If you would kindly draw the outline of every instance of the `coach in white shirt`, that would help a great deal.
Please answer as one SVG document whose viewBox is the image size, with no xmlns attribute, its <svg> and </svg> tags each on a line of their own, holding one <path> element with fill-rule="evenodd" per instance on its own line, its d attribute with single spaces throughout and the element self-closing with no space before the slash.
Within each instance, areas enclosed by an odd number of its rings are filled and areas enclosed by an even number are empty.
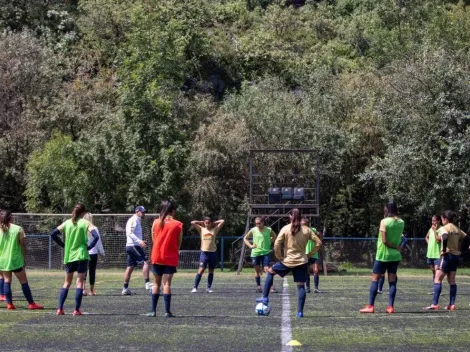
<svg viewBox="0 0 470 352">
<path fill-rule="evenodd" d="M 124 277 L 124 283 L 122 293 L 122 295 L 130 295 L 132 294 L 129 288 L 128 288 L 131 275 L 135 267 L 142 265 L 143 267 L 143 274 L 145 282 L 145 287 L 147 290 L 151 290 L 153 285 L 149 281 L 149 266 L 148 259 L 143 249 L 148 245 L 143 241 L 141 219 L 144 217 L 146 210 L 143 206 L 137 206 L 135 209 L 135 214 L 127 221 L 126 228 L 126 235 L 127 239 L 126 243 L 127 263 L 127 268 Z"/>
</svg>

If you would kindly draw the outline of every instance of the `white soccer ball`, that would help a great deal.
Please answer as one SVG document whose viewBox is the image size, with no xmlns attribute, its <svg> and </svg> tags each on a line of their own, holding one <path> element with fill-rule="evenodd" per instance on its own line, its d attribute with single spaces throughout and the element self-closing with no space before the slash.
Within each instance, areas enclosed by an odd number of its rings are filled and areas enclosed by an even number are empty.
<svg viewBox="0 0 470 352">
<path fill-rule="evenodd" d="M 255 309 L 257 314 L 260 316 L 267 315 L 265 316 L 269 315 L 270 311 L 270 307 L 267 305 L 263 303 L 258 303 Z"/>
</svg>

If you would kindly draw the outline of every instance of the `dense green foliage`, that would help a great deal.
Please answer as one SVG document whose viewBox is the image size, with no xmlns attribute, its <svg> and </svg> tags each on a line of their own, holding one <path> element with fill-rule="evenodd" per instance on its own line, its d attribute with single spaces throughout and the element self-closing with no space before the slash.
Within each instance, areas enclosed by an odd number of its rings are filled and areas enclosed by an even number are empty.
<svg viewBox="0 0 470 352">
<path fill-rule="evenodd" d="M 321 159 L 322 217 L 330 233 L 337 235 L 373 235 L 381 212 L 381 203 L 392 197 L 402 206 L 402 212 L 415 236 L 430 214 L 448 207 L 464 212 L 470 203 L 468 188 L 470 184 L 470 9 L 465 2 L 434 0 L 373 0 L 297 1 L 193 0 L 187 1 L 149 0 L 31 1 L 0 2 L 0 142 L 2 146 L 0 177 L 0 205 L 16 210 L 43 211 L 67 211 L 77 199 L 85 201 L 93 211 L 129 211 L 139 202 L 154 210 L 162 197 L 173 197 L 181 206 L 181 217 L 193 217 L 209 211 L 228 218 L 229 232 L 241 231 L 245 219 L 247 186 L 247 153 L 250 148 L 315 147 Z"/>
</svg>

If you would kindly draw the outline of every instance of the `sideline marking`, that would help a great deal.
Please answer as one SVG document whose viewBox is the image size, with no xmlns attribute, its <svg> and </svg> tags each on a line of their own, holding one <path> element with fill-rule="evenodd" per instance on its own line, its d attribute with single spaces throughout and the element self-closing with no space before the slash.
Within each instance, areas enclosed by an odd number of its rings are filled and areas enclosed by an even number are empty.
<svg viewBox="0 0 470 352">
<path fill-rule="evenodd" d="M 288 287 L 289 287 L 288 283 L 287 278 L 284 278 L 283 290 L 282 305 L 282 315 L 281 338 L 281 343 L 282 347 L 281 352 L 292 352 L 292 346 L 288 345 L 292 338 L 292 331 L 290 315 L 290 301 L 288 293 Z"/>
</svg>

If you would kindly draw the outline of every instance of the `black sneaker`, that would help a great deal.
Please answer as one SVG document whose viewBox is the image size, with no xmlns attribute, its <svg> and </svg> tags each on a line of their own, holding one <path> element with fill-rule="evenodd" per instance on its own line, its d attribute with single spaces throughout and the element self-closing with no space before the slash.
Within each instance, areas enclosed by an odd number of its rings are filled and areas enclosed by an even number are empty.
<svg viewBox="0 0 470 352">
<path fill-rule="evenodd" d="M 311 293 L 311 289 L 307 287 L 306 289 L 306 293 Z"/>
<path fill-rule="evenodd" d="M 176 317 L 173 313 L 169 312 L 168 312 L 166 313 L 165 314 L 165 318 L 171 318 Z"/>
</svg>

